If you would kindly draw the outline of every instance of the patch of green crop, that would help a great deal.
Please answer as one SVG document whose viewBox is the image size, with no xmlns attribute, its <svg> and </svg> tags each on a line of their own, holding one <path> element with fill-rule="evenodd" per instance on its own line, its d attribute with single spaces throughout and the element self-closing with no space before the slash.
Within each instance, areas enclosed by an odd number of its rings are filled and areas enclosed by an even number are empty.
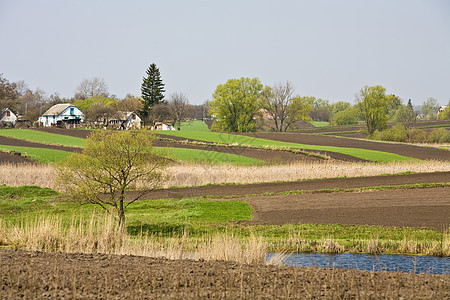
<svg viewBox="0 0 450 300">
<path fill-rule="evenodd" d="M 0 135 L 2 136 L 14 138 L 38 143 L 50 144 L 66 146 L 83 147 L 85 143 L 85 139 L 74 137 L 64 135 L 38 131 L 29 129 L 8 129 L 6 130 L 0 130 Z"/>
<path fill-rule="evenodd" d="M 195 131 L 198 132 L 210 132 L 210 131 L 207 125 L 201 120 L 194 120 L 196 121 L 191 121 L 181 122 L 180 131 L 189 132 Z M 176 128 L 178 127 L 176 126 L 175 126 Z"/>
<path fill-rule="evenodd" d="M 191 139 L 215 143 L 242 145 L 247 145 L 259 147 L 280 147 L 295 148 L 307 150 L 312 150 L 327 151 L 345 154 L 370 161 L 379 162 L 404 161 L 411 160 L 416 160 L 416 159 L 392 153 L 364 149 L 328 146 L 312 145 L 283 142 L 252 137 L 233 134 L 213 132 L 192 132 L 170 131 L 160 131 L 161 134 L 169 135 Z"/>
<path fill-rule="evenodd" d="M 264 161 L 257 159 L 236 154 L 224 153 L 213 151 L 195 149 L 179 148 L 164 148 L 154 147 L 166 153 L 167 157 L 175 160 L 193 162 L 213 164 L 224 164 L 224 163 L 236 165 L 261 165 L 265 163 Z"/>
<path fill-rule="evenodd" d="M 311 121 L 310 123 L 315 127 L 325 127 L 330 125 L 329 122 L 319 121 Z"/>
<path fill-rule="evenodd" d="M 71 154 L 65 151 L 52 149 L 38 148 L 27 147 L 23 147 L 4 145 L 0 145 L 0 151 L 9 152 L 17 152 L 24 156 L 41 163 L 53 163 L 64 160 Z"/>
</svg>

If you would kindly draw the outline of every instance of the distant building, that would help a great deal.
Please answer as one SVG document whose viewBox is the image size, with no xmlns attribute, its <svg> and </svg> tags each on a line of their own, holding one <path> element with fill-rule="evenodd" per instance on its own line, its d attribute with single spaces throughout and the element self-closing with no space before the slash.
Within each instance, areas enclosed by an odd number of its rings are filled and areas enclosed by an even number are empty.
<svg viewBox="0 0 450 300">
<path fill-rule="evenodd" d="M 177 130 L 171 125 L 160 122 L 156 122 L 154 126 L 151 127 L 151 130 Z"/>
<path fill-rule="evenodd" d="M 14 127 L 17 121 L 18 117 L 8 108 L 7 108 L 3 110 L 0 115 L 0 123 L 3 127 L 4 126 Z"/>
<path fill-rule="evenodd" d="M 447 107 L 448 106 L 442 106 L 438 109 L 437 114 L 438 114 L 444 111 Z"/>
<path fill-rule="evenodd" d="M 125 130 L 132 128 L 141 128 L 143 123 L 140 117 L 134 112 L 117 111 L 116 118 L 109 120 L 109 124 L 115 126 L 116 126 L 120 129 L 124 129 Z"/>
<path fill-rule="evenodd" d="M 57 104 L 53 106 L 49 109 L 39 118 L 39 122 L 42 126 L 47 127 L 55 126 L 56 127 L 69 127 L 75 124 L 79 124 L 84 121 L 84 115 L 82 111 L 72 104 L 66 103 L 64 104 Z"/>
</svg>

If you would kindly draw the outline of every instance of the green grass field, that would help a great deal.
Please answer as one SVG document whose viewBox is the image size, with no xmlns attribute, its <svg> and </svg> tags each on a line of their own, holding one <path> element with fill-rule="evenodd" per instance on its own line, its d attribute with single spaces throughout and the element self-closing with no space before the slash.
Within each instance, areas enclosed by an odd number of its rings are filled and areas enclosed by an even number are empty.
<svg viewBox="0 0 450 300">
<path fill-rule="evenodd" d="M 261 165 L 265 163 L 265 162 L 261 160 L 240 155 L 203 150 L 194 149 L 178 148 L 158 148 L 162 151 L 166 152 L 169 158 L 180 161 L 194 162 L 197 163 L 219 164 L 223 164 L 225 163 L 235 165 L 242 165 L 246 166 L 255 165 Z"/>
<path fill-rule="evenodd" d="M 175 136 L 215 143 L 241 145 L 247 145 L 257 147 L 277 147 L 298 148 L 308 150 L 330 151 L 349 155 L 370 161 L 379 162 L 401 161 L 414 160 L 413 158 L 403 156 L 396 154 L 364 149 L 300 144 L 276 141 L 237 135 L 224 133 L 211 132 L 207 131 L 207 125 L 200 121 L 196 121 L 189 124 L 184 124 L 183 128 L 191 128 L 187 130 L 173 131 L 158 131 L 158 134 Z M 0 134 L 6 136 L 34 142 L 68 146 L 84 146 L 85 139 L 24 129 L 12 129 L 10 130 L 0 130 Z M 189 161 L 204 161 L 206 156 L 203 151 L 197 152 L 190 152 L 188 156 L 184 150 L 176 150 L 175 152 L 180 154 L 180 160 L 184 160 L 189 157 Z M 235 157 L 224 155 L 214 155 L 214 161 L 223 162 L 229 158 L 234 161 Z M 244 164 L 248 164 L 251 160 L 247 160 Z M 196 159 L 197 153 L 199 157 Z"/>
<path fill-rule="evenodd" d="M 70 155 L 70 152 L 59 150 L 40 148 L 23 147 L 15 146 L 4 145 L 0 145 L 0 151 L 9 152 L 16 152 L 20 153 L 24 156 L 35 161 L 46 164 L 49 163 L 53 163 L 64 160 Z"/>
<path fill-rule="evenodd" d="M 14 138 L 38 143 L 51 144 L 65 146 L 83 147 L 85 143 L 85 139 L 68 136 L 57 134 L 55 134 L 28 129 L 9 129 L 7 130 L 0 130 L 0 135 L 2 136 Z"/>
<path fill-rule="evenodd" d="M 265 147 L 270 146 L 277 147 L 298 148 L 308 150 L 330 151 L 349 155 L 371 161 L 378 162 L 405 161 L 410 160 L 414 160 L 414 158 L 407 157 L 396 154 L 372 150 L 354 148 L 350 148 L 327 146 L 310 145 L 276 141 L 225 133 L 209 132 L 199 132 L 191 131 L 193 132 L 171 131 L 161 131 L 160 134 L 169 135 L 203 141 L 215 143 L 253 146 L 260 147 Z"/>
<path fill-rule="evenodd" d="M 309 122 L 315 127 L 323 127 L 330 126 L 330 123 L 328 122 L 314 121 Z"/>
<path fill-rule="evenodd" d="M 178 148 L 160 148 L 154 147 L 163 153 L 168 155 L 168 157 L 174 160 L 181 161 L 202 163 L 215 164 L 222 164 L 227 163 L 227 164 L 248 166 L 251 165 L 261 165 L 265 163 L 264 161 L 239 155 L 203 150 Z M 41 148 L 24 147 L 4 145 L 0 145 L 0 151 L 9 152 L 16 152 L 20 153 L 24 156 L 41 163 L 55 163 L 66 159 L 71 153 L 66 151 Z"/>
<path fill-rule="evenodd" d="M 194 120 L 196 121 L 182 122 L 181 123 L 180 131 L 187 132 L 195 131 L 198 132 L 210 132 L 210 131 L 207 125 L 201 120 Z"/>
<path fill-rule="evenodd" d="M 132 204 L 126 211 L 127 231 L 131 234 L 138 234 L 142 232 L 162 238 L 183 237 L 195 239 L 225 232 L 239 238 L 247 238 L 252 234 L 263 238 L 269 245 L 270 251 L 320 251 L 320 243 L 325 239 L 332 239 L 350 251 L 364 251 L 368 241 L 376 239 L 387 253 L 401 251 L 403 241 L 411 241 L 424 248 L 440 244 L 445 238 L 446 233 L 422 228 L 410 228 L 371 226 L 357 226 L 333 224 L 308 224 L 264 225 L 238 224 L 233 221 L 241 221 L 250 220 L 252 216 L 252 209 L 247 203 L 240 201 L 208 201 L 203 198 L 185 198 L 144 201 L 139 201 Z M 102 209 L 91 204 L 83 204 L 62 201 L 61 195 L 53 190 L 27 186 L 17 187 L 0 186 L 0 224 L 6 228 L 34 221 L 42 216 L 61 218 L 63 226 L 69 227 L 73 221 L 83 220 L 87 226 L 92 218 L 103 218 Z"/>
</svg>

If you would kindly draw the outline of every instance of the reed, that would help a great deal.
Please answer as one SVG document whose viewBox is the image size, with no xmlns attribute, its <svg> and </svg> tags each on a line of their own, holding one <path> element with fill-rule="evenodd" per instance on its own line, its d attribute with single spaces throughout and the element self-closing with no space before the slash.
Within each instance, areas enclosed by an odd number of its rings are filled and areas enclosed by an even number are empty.
<svg viewBox="0 0 450 300">
<path fill-rule="evenodd" d="M 407 172 L 425 172 L 450 171 L 450 163 L 443 161 L 415 161 L 380 163 L 355 163 L 332 161 L 322 162 L 299 162 L 283 165 L 243 166 L 198 164 L 183 163 L 170 166 L 166 171 L 169 178 L 162 187 L 187 186 L 195 186 L 211 184 L 267 182 L 313 179 L 321 178 L 371 176 L 386 174 L 393 174 Z M 57 189 L 55 178 L 54 168 L 50 165 L 21 165 L 5 164 L 0 166 L 0 184 L 11 186 L 33 185 Z"/>
<path fill-rule="evenodd" d="M 31 220 L 24 220 L 16 225 L 9 225 L 0 218 L 0 245 L 7 245 L 17 249 L 52 252 L 58 251 L 72 253 L 95 253 L 163 257 L 171 259 L 221 260 L 232 261 L 248 264 L 264 264 L 267 251 L 267 245 L 262 239 L 252 235 L 246 238 L 233 236 L 233 233 L 222 232 L 191 239 L 185 231 L 182 235 L 174 234 L 171 238 L 141 233 L 137 235 L 130 235 L 119 230 L 117 222 L 107 214 L 100 218 L 96 212 L 87 220 L 80 216 L 73 217 L 70 226 L 64 226 L 62 218 L 53 216 L 41 216 Z M 280 261 L 272 260 L 272 264 L 280 264 Z"/>
</svg>

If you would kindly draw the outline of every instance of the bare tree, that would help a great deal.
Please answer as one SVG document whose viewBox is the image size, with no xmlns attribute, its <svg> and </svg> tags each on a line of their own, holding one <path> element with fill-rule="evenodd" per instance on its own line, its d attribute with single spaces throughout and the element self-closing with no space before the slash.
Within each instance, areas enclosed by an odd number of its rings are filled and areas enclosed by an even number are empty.
<svg viewBox="0 0 450 300">
<path fill-rule="evenodd" d="M 99 97 L 108 97 L 109 93 L 108 88 L 103 78 L 94 77 L 91 79 L 85 79 L 80 83 L 75 91 L 75 98 L 79 99 L 84 100 L 88 98 Z"/>
<path fill-rule="evenodd" d="M 169 100 L 169 106 L 171 107 L 172 115 L 173 113 L 174 124 L 178 124 L 178 130 L 180 130 L 181 122 L 181 121 L 185 115 L 187 109 L 188 101 L 187 96 L 180 92 L 176 93 L 174 93 L 170 95 Z"/>
<path fill-rule="evenodd" d="M 285 131 L 296 122 L 300 120 L 305 120 L 309 119 L 308 113 L 312 110 L 312 106 L 306 97 L 293 96 L 294 88 L 290 82 L 286 82 L 286 84 L 276 84 L 273 88 L 266 87 L 262 95 L 261 105 L 265 113 L 269 114 L 269 118 L 273 121 L 274 129 L 279 132 Z"/>
<path fill-rule="evenodd" d="M 125 111 L 130 112 L 134 111 L 135 112 L 139 112 L 142 108 L 142 100 L 139 98 L 128 94 L 123 100 L 118 102 L 117 107 L 118 111 Z"/>
</svg>

